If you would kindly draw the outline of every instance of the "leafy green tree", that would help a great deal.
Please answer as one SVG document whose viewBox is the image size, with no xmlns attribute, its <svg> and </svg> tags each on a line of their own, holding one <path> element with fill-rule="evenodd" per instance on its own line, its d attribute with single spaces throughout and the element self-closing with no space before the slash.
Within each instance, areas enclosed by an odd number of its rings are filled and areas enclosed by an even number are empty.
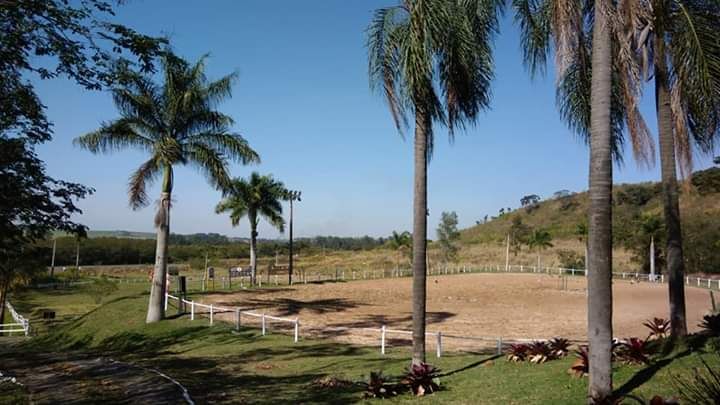
<svg viewBox="0 0 720 405">
<path fill-rule="evenodd" d="M 254 286 L 256 282 L 257 252 L 257 226 L 261 217 L 267 221 L 281 232 L 284 232 L 285 221 L 282 217 L 282 201 L 286 193 L 283 183 L 276 180 L 270 175 L 261 175 L 254 171 L 248 179 L 237 178 L 233 180 L 231 186 L 225 191 L 225 197 L 216 207 L 216 213 L 230 212 L 231 221 L 233 226 L 237 226 L 242 218 L 247 216 L 250 224 L 250 253 L 251 281 Z"/>
<path fill-rule="evenodd" d="M 548 248 L 553 247 L 551 234 L 547 230 L 537 229 L 532 232 L 529 237 L 527 243 L 530 249 L 535 249 L 537 254 L 537 267 L 539 270 L 541 266 L 540 259 L 541 250 L 542 251 Z"/>
<path fill-rule="evenodd" d="M 0 134 L 25 138 L 34 143 L 48 141 L 52 136 L 52 127 L 45 114 L 45 108 L 28 79 L 34 77 L 49 79 L 63 76 L 88 89 L 97 90 L 117 82 L 119 78 L 116 65 L 130 63 L 132 58 L 143 71 L 152 71 L 154 58 L 158 55 L 165 40 L 143 35 L 127 27 L 107 20 L 114 15 L 113 4 L 104 0 L 85 0 L 78 2 L 70 2 L 63 0 L 0 0 L 0 25 L 4 34 L 0 36 L 0 121 Z"/>
<path fill-rule="evenodd" d="M 412 259 L 412 234 L 407 231 L 400 233 L 393 231 L 391 235 L 387 240 L 387 244 L 390 249 L 395 250 L 398 254 L 397 266 L 399 269 L 401 258 L 405 255 L 409 255 L 408 259 L 411 263 Z"/>
<path fill-rule="evenodd" d="M 131 208 L 138 209 L 148 204 L 147 187 L 162 174 L 162 185 L 155 225 L 157 229 L 156 261 L 148 309 L 147 322 L 156 322 L 164 317 L 164 298 L 167 267 L 171 193 L 173 189 L 173 167 L 177 165 L 190 165 L 202 172 L 213 186 L 225 189 L 231 184 L 227 169 L 229 158 L 246 164 L 260 161 L 258 155 L 239 134 L 231 132 L 232 118 L 215 110 L 215 106 L 231 94 L 231 86 L 237 75 L 231 74 L 216 81 L 208 82 L 205 73 L 205 56 L 193 65 L 167 51 L 161 59 L 163 78 L 163 84 L 157 85 L 149 76 L 126 69 L 123 74 L 125 81 L 124 85 L 113 88 L 113 98 L 122 118 L 104 124 L 97 130 L 75 139 L 75 144 L 94 153 L 107 153 L 131 147 L 151 155 L 130 177 L 128 191 Z"/>
<path fill-rule="evenodd" d="M 455 211 L 452 212 L 443 212 L 441 215 L 441 220 L 437 229 L 437 236 L 443 258 L 445 262 L 450 262 L 457 259 L 458 248 L 457 243 L 461 234 L 458 229 L 458 217 Z"/>
<path fill-rule="evenodd" d="M 401 131 L 407 123 L 408 111 L 414 114 L 414 157 L 413 260 L 413 364 L 425 362 L 427 210 L 427 165 L 434 146 L 433 124 L 447 125 L 451 138 L 456 128 L 475 121 L 481 111 L 490 105 L 490 83 L 493 76 L 492 39 L 498 28 L 498 15 L 503 6 L 503 0 L 452 0 L 448 1 L 402 0 L 398 5 L 377 9 L 367 32 L 371 86 L 384 94 L 397 128 Z"/>
<path fill-rule="evenodd" d="M 639 0 L 631 3 L 635 25 L 643 28 L 636 42 L 641 56 L 639 62 L 645 71 L 651 71 L 655 87 L 655 93 L 666 237 L 666 259 L 670 305 L 671 334 L 674 339 L 687 334 L 684 286 L 685 261 L 683 249 L 676 167 L 677 162 L 684 175 L 690 174 L 692 155 L 691 136 L 705 151 L 712 152 L 714 141 L 720 134 L 720 47 L 716 36 L 720 29 L 720 3 L 712 1 L 674 0 Z"/>
<path fill-rule="evenodd" d="M 510 247 L 512 251 L 515 256 L 522 250 L 522 246 L 528 242 L 528 239 L 531 233 L 531 229 L 528 225 L 523 223 L 521 218 L 518 216 L 513 217 L 511 225 L 509 229 L 510 243 Z"/>
</svg>

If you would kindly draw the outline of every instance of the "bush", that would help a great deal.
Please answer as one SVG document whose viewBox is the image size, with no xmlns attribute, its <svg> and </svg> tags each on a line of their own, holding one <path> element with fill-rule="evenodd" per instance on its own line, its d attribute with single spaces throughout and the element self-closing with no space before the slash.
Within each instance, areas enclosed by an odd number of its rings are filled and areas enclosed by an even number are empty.
<svg viewBox="0 0 720 405">
<path fill-rule="evenodd" d="M 365 387 L 364 398 L 386 398 L 398 395 L 395 384 L 389 384 L 387 378 L 383 375 L 381 371 L 376 372 L 371 372 L 367 382 L 361 383 Z"/>
<path fill-rule="evenodd" d="M 559 249 L 556 251 L 560 265 L 560 267 L 574 269 L 585 269 L 585 260 L 584 256 L 572 250 L 566 249 Z"/>
<path fill-rule="evenodd" d="M 720 314 L 714 313 L 716 314 L 709 314 L 704 316 L 702 322 L 698 326 L 702 328 L 704 333 L 713 336 L 720 336 Z"/>
<path fill-rule="evenodd" d="M 668 334 L 670 330 L 670 321 L 663 318 L 653 318 L 652 320 L 648 320 L 642 324 L 647 327 L 651 331 L 647 339 L 660 339 L 665 338 Z"/>
<path fill-rule="evenodd" d="M 650 360 L 651 350 L 646 340 L 644 340 L 634 337 L 632 337 L 627 339 L 627 340 L 616 345 L 615 350 L 615 354 L 616 358 L 628 364 L 649 364 Z"/>
<path fill-rule="evenodd" d="M 720 193 L 720 168 L 708 168 L 710 169 L 695 172 L 692 177 L 691 182 L 699 194 L 704 195 L 716 193 Z"/>
</svg>

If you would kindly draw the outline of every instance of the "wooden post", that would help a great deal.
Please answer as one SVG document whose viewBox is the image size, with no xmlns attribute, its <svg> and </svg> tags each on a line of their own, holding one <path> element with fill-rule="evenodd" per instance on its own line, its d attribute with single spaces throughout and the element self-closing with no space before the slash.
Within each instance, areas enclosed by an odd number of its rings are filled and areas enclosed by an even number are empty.
<svg viewBox="0 0 720 405">
<path fill-rule="evenodd" d="M 295 318 L 294 327 L 294 343 L 297 343 L 299 338 L 299 322 L 297 317 Z"/>
<path fill-rule="evenodd" d="M 385 345 L 386 331 L 386 327 L 387 326 L 383 325 L 381 327 L 381 354 L 384 355 L 385 355 Z"/>
<path fill-rule="evenodd" d="M 442 354 L 442 335 L 440 331 L 438 331 L 437 334 L 436 354 L 436 358 L 440 358 Z"/>
</svg>

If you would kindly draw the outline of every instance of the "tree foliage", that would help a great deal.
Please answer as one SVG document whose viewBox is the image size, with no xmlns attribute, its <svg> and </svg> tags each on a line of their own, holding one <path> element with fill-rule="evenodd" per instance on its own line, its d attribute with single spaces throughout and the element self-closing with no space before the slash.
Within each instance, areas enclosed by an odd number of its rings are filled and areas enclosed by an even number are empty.
<svg viewBox="0 0 720 405">
<path fill-rule="evenodd" d="M 442 256 L 445 262 L 451 262 L 457 260 L 457 254 L 459 249 L 457 243 L 461 234 L 458 229 L 458 217 L 455 211 L 451 212 L 443 212 L 441 215 L 441 219 L 437 229 L 437 233 L 438 243 L 440 247 Z"/>
</svg>

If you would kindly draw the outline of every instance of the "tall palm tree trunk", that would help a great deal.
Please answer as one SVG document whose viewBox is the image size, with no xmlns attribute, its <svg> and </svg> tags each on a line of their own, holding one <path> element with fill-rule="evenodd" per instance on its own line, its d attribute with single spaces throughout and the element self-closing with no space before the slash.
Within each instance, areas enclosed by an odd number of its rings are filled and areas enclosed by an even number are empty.
<svg viewBox="0 0 720 405">
<path fill-rule="evenodd" d="M 668 78 L 664 38 L 660 35 L 655 35 L 655 64 L 656 107 L 657 111 L 664 212 L 667 237 L 667 246 L 666 251 L 670 310 L 671 336 L 675 338 L 685 336 L 687 332 L 684 286 L 684 265 L 678 191 L 676 171 L 675 149 L 670 95 L 668 85 Z"/>
<path fill-rule="evenodd" d="M 256 225 L 251 228 L 250 249 L 250 255 L 251 277 L 251 284 L 254 285 L 256 284 L 257 272 L 257 255 L 256 251 L 257 247 L 257 237 L 258 233 L 256 229 Z M 268 276 L 269 278 L 269 271 Z"/>
<path fill-rule="evenodd" d="M 156 218 L 157 237 L 156 238 L 156 259 L 154 269 L 147 314 L 146 323 L 151 323 L 159 321 L 164 318 L 164 304 L 166 289 L 167 272 L 169 229 L 170 217 L 170 204 L 172 184 L 172 173 L 170 168 L 166 168 L 164 175 L 163 188 L 160 198 L 160 202 Z"/>
<path fill-rule="evenodd" d="M 610 119 L 611 97 L 611 52 L 610 31 L 605 11 L 612 7 L 609 0 L 595 0 L 595 23 L 593 29 L 591 93 L 591 125 L 589 183 L 590 209 L 589 216 L 588 335 L 590 356 L 589 365 L 588 403 L 604 403 L 612 395 L 612 366 L 611 361 L 612 339 L 612 208 L 612 164 Z"/>
<path fill-rule="evenodd" d="M 414 148 L 414 191 L 413 246 L 413 285 L 412 308 L 413 332 L 413 347 L 412 364 L 425 363 L 426 299 L 426 255 L 427 233 L 427 133 L 430 123 L 429 115 L 421 108 L 416 108 Z"/>
</svg>

